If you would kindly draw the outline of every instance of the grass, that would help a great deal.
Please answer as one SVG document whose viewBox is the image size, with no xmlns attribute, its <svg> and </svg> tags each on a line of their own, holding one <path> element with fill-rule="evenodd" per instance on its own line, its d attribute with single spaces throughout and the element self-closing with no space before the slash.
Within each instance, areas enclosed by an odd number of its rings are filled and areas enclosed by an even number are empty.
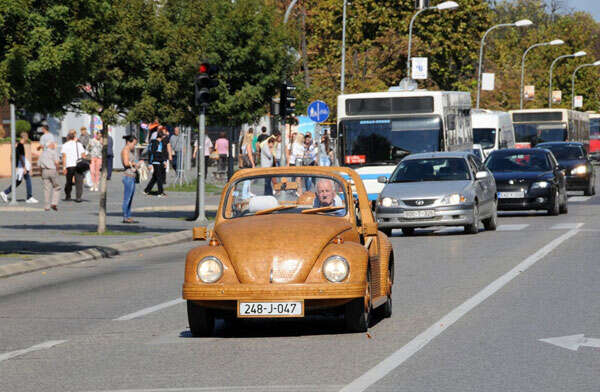
<svg viewBox="0 0 600 392">
<path fill-rule="evenodd" d="M 196 187 L 197 181 L 195 180 L 192 182 L 187 184 L 179 185 L 171 185 L 165 188 L 165 191 L 180 192 L 196 192 Z M 220 194 L 223 188 L 210 184 L 206 183 L 205 186 L 205 192 L 208 194 Z"/>
<path fill-rule="evenodd" d="M 76 235 L 87 236 L 118 236 L 137 235 L 144 234 L 140 232 L 130 231 L 118 231 L 106 230 L 105 232 L 101 234 L 96 231 L 90 231 L 78 232 L 72 233 Z"/>
<path fill-rule="evenodd" d="M 0 257 L 11 258 L 32 259 L 30 258 L 33 258 L 35 256 L 31 254 L 11 253 L 0 253 Z"/>
</svg>

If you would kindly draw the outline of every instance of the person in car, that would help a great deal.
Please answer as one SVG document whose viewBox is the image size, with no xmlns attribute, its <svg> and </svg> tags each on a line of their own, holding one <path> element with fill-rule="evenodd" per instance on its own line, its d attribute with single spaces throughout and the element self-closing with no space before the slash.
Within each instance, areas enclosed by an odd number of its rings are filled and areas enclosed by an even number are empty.
<svg viewBox="0 0 600 392">
<path fill-rule="evenodd" d="M 338 207 L 336 206 L 344 207 L 344 203 L 340 197 L 336 194 L 334 181 L 330 179 L 319 179 L 316 184 L 316 195 L 313 206 L 314 208 L 329 207 Z M 332 212 L 333 215 L 340 216 L 344 216 L 346 213 L 345 208 L 343 208 Z"/>
</svg>

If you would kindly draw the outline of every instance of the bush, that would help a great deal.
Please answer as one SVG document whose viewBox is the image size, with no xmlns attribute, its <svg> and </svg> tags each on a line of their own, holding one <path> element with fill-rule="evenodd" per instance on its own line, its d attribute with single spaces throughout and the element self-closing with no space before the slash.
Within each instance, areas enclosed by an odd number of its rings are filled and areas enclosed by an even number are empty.
<svg viewBox="0 0 600 392">
<path fill-rule="evenodd" d="M 23 132 L 29 133 L 31 129 L 31 125 L 28 121 L 24 120 L 17 120 L 16 123 L 16 134 L 17 136 L 21 134 Z"/>
</svg>

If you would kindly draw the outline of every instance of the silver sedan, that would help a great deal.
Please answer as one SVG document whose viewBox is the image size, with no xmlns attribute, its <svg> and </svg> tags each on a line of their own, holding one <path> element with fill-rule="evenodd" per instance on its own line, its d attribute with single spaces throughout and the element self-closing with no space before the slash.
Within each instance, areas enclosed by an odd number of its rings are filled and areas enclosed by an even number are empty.
<svg viewBox="0 0 600 392">
<path fill-rule="evenodd" d="M 376 201 L 376 215 L 379 228 L 389 236 L 394 228 L 401 228 L 404 235 L 413 235 L 415 228 L 437 226 L 464 226 L 466 233 L 473 234 L 477 233 L 481 221 L 486 230 L 495 230 L 497 225 L 497 200 L 495 180 L 479 158 L 469 152 L 441 152 L 409 155 L 400 162 L 388 180 L 383 176 L 377 180 L 386 184 Z"/>
</svg>

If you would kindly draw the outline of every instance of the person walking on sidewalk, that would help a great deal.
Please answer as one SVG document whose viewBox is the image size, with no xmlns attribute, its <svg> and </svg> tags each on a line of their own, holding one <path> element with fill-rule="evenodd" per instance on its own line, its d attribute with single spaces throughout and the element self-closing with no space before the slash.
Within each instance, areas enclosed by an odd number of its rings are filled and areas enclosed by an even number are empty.
<svg viewBox="0 0 600 392">
<path fill-rule="evenodd" d="M 150 162 L 153 168 L 152 178 L 151 179 L 145 188 L 144 193 L 148 195 L 156 183 L 158 187 L 158 196 L 161 197 L 166 196 L 163 190 L 164 179 L 166 172 L 166 167 L 165 167 L 168 155 L 167 148 L 163 140 L 163 136 L 162 132 L 158 132 L 156 138 L 152 139 L 149 147 L 150 157 Z"/>
<path fill-rule="evenodd" d="M 38 200 L 32 196 L 32 186 L 30 174 L 31 168 L 31 163 L 27 160 L 25 152 L 25 145 L 28 140 L 28 136 L 27 132 L 22 132 L 18 143 L 15 149 L 16 153 L 17 170 L 16 172 L 17 176 L 16 187 L 20 185 L 24 179 L 26 183 L 26 188 L 27 194 L 26 203 L 38 203 Z M 0 197 L 4 202 L 8 202 L 8 198 L 7 195 L 11 193 L 12 189 L 11 184 L 2 192 L 0 192 Z"/>
<path fill-rule="evenodd" d="M 172 157 L 172 168 L 176 171 L 181 167 L 183 167 L 183 162 L 178 161 L 183 159 L 183 154 L 184 140 L 180 133 L 180 128 L 175 126 L 174 130 L 174 134 L 170 137 L 169 142 L 171 146 L 173 152 Z"/>
<path fill-rule="evenodd" d="M 46 148 L 49 142 L 53 141 L 54 143 L 55 141 L 54 135 L 53 135 L 49 132 L 49 128 L 48 125 L 44 124 L 41 127 L 43 135 L 41 136 L 40 141 L 40 145 L 38 149 Z"/>
<path fill-rule="evenodd" d="M 229 146 L 229 142 L 226 136 L 225 132 L 221 132 L 219 138 L 215 142 L 215 148 L 218 154 L 219 154 L 218 171 L 222 172 L 226 171 Z"/>
<path fill-rule="evenodd" d="M 204 169 L 204 175 L 205 179 L 207 178 L 208 166 L 210 162 L 210 155 L 212 152 L 213 144 L 209 136 L 205 134 L 204 147 L 204 162 L 205 160 Z M 192 157 L 195 160 L 198 154 L 198 142 L 197 139 L 194 143 L 194 147 Z M 199 164 L 198 160 L 195 161 Z M 200 159 L 200 157 L 197 158 Z"/>
<path fill-rule="evenodd" d="M 61 187 L 58 181 L 58 172 L 60 164 L 58 154 L 56 150 L 56 141 L 50 140 L 44 147 L 44 151 L 42 152 L 38 161 L 42 171 L 42 178 L 44 187 L 45 205 L 45 210 L 48 211 L 51 209 L 58 211 L 57 207 L 60 195 Z"/>
<path fill-rule="evenodd" d="M 102 153 L 103 143 L 101 135 L 99 131 L 94 131 L 94 137 L 90 140 L 88 148 L 91 160 L 90 165 L 90 171 L 92 183 L 91 191 L 99 191 L 100 172 L 102 165 Z"/>
<path fill-rule="evenodd" d="M 107 141 L 107 159 L 106 164 L 107 176 L 107 180 L 111 180 L 112 173 L 113 169 L 114 151 L 113 149 L 114 143 L 113 139 L 111 135 L 111 130 L 109 127 L 107 135 L 108 140 Z"/>
<path fill-rule="evenodd" d="M 87 149 L 90 141 L 90 136 L 88 132 L 86 127 L 81 127 L 80 130 L 80 135 L 78 139 L 79 142 L 83 145 L 84 149 Z"/>
<path fill-rule="evenodd" d="M 260 151 L 261 157 L 260 162 L 260 166 L 264 168 L 273 167 L 273 152 L 275 140 L 275 137 L 271 136 L 266 139 L 260 146 Z M 273 177 L 264 177 L 264 195 L 273 195 L 273 190 L 271 181 Z"/>
<path fill-rule="evenodd" d="M 130 135 L 123 138 L 126 140 L 126 144 L 121 153 L 121 158 L 124 169 L 125 169 L 122 180 L 124 187 L 124 194 L 122 207 L 123 215 L 123 223 L 127 223 L 130 224 L 139 223 L 131 218 L 131 209 L 133 197 L 135 192 L 136 173 L 140 163 L 133 160 L 135 147 L 137 143 L 137 137 Z M 159 181 L 159 183 L 159 189 L 161 186 Z"/>
<path fill-rule="evenodd" d="M 70 202 L 73 182 L 73 178 L 75 179 L 76 193 L 76 202 L 81 202 L 81 199 L 83 191 L 83 185 L 84 173 L 77 171 L 77 161 L 86 157 L 86 151 L 81 143 L 77 139 L 75 130 L 71 129 L 67 136 L 67 142 L 63 145 L 61 150 L 63 169 L 63 173 L 66 177 L 65 192 L 65 200 Z"/>
</svg>

